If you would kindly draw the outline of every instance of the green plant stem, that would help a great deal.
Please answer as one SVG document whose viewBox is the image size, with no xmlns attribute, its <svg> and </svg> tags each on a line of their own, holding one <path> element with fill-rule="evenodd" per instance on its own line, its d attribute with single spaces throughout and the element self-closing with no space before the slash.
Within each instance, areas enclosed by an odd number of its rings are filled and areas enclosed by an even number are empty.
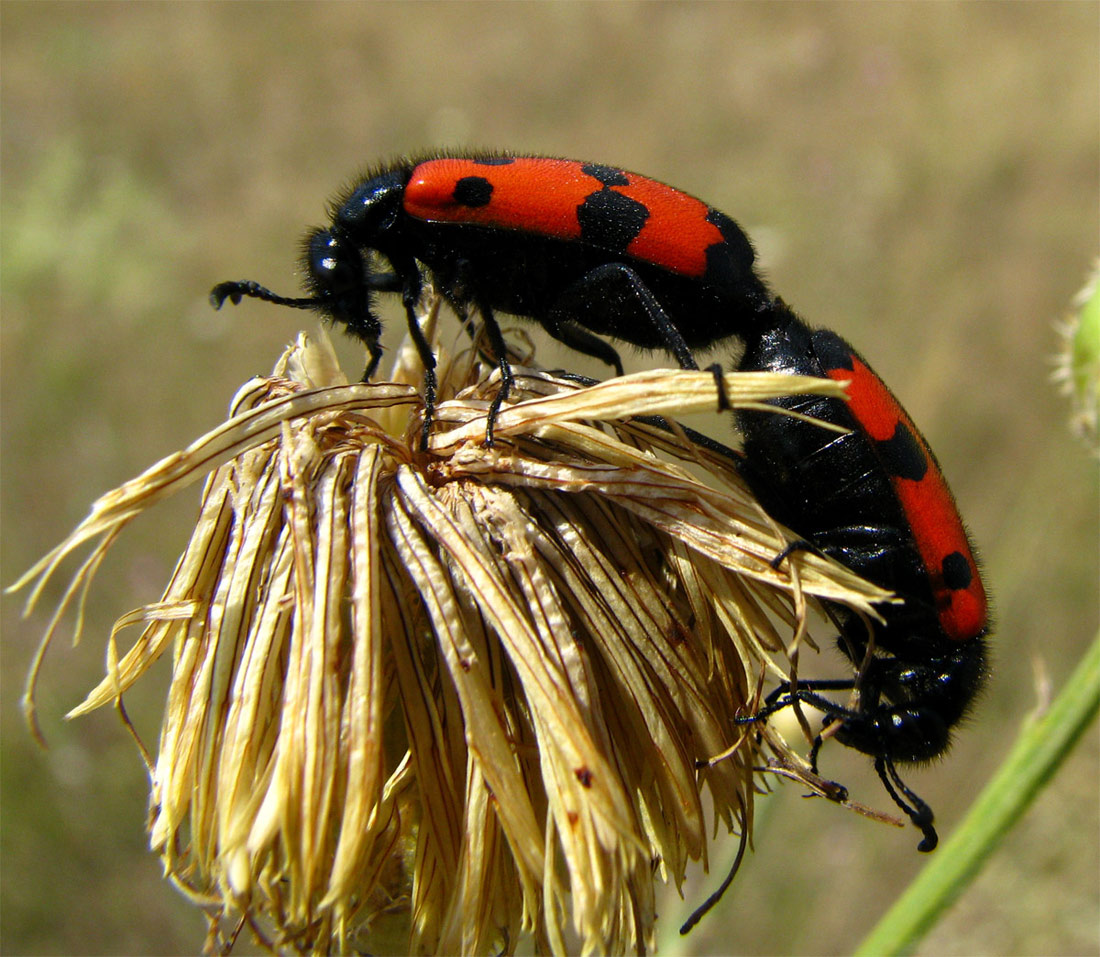
<svg viewBox="0 0 1100 957">
<path fill-rule="evenodd" d="M 1054 773 L 1100 709 L 1100 633 L 1056 700 L 1043 716 L 1025 726 L 996 776 L 989 782 L 958 829 L 860 945 L 856 956 L 910 954 L 923 936 L 963 890 Z"/>
</svg>

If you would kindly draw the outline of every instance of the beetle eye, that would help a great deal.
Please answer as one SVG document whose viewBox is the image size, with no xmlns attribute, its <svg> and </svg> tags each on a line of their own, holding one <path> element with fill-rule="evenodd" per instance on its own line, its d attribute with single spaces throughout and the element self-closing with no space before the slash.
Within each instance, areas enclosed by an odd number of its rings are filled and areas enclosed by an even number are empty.
<svg viewBox="0 0 1100 957">
<path fill-rule="evenodd" d="M 351 249 L 329 230 L 317 230 L 307 238 L 305 261 L 307 280 L 317 295 L 328 298 L 363 284 L 363 268 L 362 257 L 358 249 Z"/>
</svg>

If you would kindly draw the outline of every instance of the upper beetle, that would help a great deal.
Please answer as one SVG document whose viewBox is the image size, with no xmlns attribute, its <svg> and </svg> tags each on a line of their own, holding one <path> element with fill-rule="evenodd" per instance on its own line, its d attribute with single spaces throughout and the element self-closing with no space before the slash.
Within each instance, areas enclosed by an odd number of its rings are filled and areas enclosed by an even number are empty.
<svg viewBox="0 0 1100 957">
<path fill-rule="evenodd" d="M 731 218 L 694 197 L 651 179 L 608 166 L 556 158 L 478 154 L 437 156 L 399 162 L 369 173 L 334 202 L 330 225 L 313 230 L 306 239 L 303 266 L 309 297 L 286 299 L 251 281 L 220 283 L 210 294 L 215 305 L 247 296 L 320 312 L 366 343 L 369 359 L 364 378 L 372 376 L 379 362 L 381 325 L 373 306 L 376 292 L 400 293 L 425 369 L 425 397 L 429 419 L 435 394 L 434 357 L 413 313 L 426 274 L 461 315 L 474 306 L 483 320 L 502 375 L 502 385 L 490 414 L 490 423 L 513 382 L 495 312 L 537 320 L 554 339 L 623 371 L 617 351 L 599 336 L 608 336 L 645 349 L 666 348 L 684 368 L 697 368 L 692 353 L 725 338 L 757 330 L 766 319 L 772 296 L 754 269 L 754 251 L 746 235 Z"/>
<path fill-rule="evenodd" d="M 869 623 L 843 606 L 831 604 L 826 608 L 838 627 L 840 647 L 858 670 L 853 679 L 805 681 L 780 686 L 748 721 L 760 720 L 800 700 L 824 712 L 839 741 L 874 757 L 876 770 L 891 796 L 925 834 L 919 849 L 929 851 L 938 843 L 930 808 L 900 780 L 895 764 L 930 760 L 947 749 L 953 727 L 964 717 L 982 686 L 986 671 L 985 637 L 989 628 L 988 601 L 973 549 L 949 489 L 931 448 L 883 381 L 848 343 L 830 330 L 810 330 L 778 299 L 770 327 L 749 342 L 740 369 L 827 377 L 848 382 L 849 401 L 817 396 L 786 397 L 772 404 L 849 430 L 841 435 L 801 418 L 747 409 L 737 413 L 745 444 L 740 469 L 769 514 L 802 536 L 778 560 L 797 548 L 811 548 L 832 557 L 871 582 L 896 593 L 902 603 L 881 605 L 882 622 Z M 858 705 L 844 708 L 821 692 L 858 690 Z"/>
</svg>

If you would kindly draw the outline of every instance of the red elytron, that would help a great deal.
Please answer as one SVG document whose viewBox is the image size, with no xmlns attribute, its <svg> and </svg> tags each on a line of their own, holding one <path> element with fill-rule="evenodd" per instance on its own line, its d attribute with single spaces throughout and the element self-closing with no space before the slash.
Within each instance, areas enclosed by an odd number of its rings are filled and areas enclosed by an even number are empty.
<svg viewBox="0 0 1100 957">
<path fill-rule="evenodd" d="M 979 635 L 987 626 L 988 607 L 984 587 L 956 504 L 935 458 L 924 439 L 884 382 L 868 367 L 854 351 L 849 352 L 849 364 L 822 369 L 830 378 L 849 382 L 849 409 L 870 441 L 882 451 L 891 483 L 899 500 L 931 586 L 940 626 L 947 637 L 964 642 Z M 900 446 L 910 452 L 909 463 L 888 454 L 888 450 Z"/>
<path fill-rule="evenodd" d="M 652 179 L 616 169 L 569 160 L 540 157 L 518 158 L 487 171 L 485 163 L 465 158 L 449 158 L 425 161 L 414 168 L 404 194 L 404 210 L 412 217 L 426 221 L 473 224 L 570 241 L 580 241 L 693 278 L 703 278 L 708 273 L 708 258 L 720 249 L 728 259 L 751 262 L 751 248 L 734 222 L 698 199 Z M 479 188 L 486 201 L 477 203 Z"/>
</svg>

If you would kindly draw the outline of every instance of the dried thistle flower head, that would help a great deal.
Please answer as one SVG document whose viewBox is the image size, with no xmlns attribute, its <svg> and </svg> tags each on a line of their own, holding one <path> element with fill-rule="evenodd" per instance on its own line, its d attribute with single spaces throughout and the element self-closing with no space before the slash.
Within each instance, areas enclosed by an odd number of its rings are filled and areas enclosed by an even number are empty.
<svg viewBox="0 0 1100 957">
<path fill-rule="evenodd" d="M 270 378 L 250 381 L 236 396 L 228 422 L 99 500 L 88 518 L 15 587 L 39 577 L 31 602 L 62 559 L 83 543 L 96 542 L 61 603 L 42 648 L 121 530 L 139 511 L 205 476 L 197 526 L 162 598 L 119 619 L 109 639 L 108 674 L 73 715 L 116 701 L 164 652 L 171 650 L 173 677 L 152 777 L 150 836 L 168 874 L 212 915 L 210 949 L 228 949 L 241 925 L 274 950 L 442 953 L 511 951 L 526 932 L 540 951 L 650 951 L 654 944 L 654 875 L 681 884 L 688 862 L 707 858 L 704 790 L 716 816 L 747 837 L 762 740 L 773 768 L 813 784 L 807 768 L 769 727 L 753 733 L 730 719 L 754 705 L 764 671 L 786 679 L 798 650 L 807 597 L 842 601 L 868 614 L 884 594 L 822 557 L 799 552 L 777 572 L 770 563 L 786 542 L 739 481 L 729 457 L 672 426 L 629 418 L 713 411 L 717 394 L 711 373 L 657 371 L 627 376 L 588 388 L 548 373 L 516 366 L 517 389 L 497 420 L 495 447 L 485 448 L 486 411 L 498 385 L 471 353 L 440 365 L 443 400 L 428 449 L 420 450 L 419 372 L 403 353 L 392 384 L 347 384 L 326 341 L 299 338 Z M 731 403 L 755 403 L 797 390 L 838 394 L 835 382 L 753 373 L 725 377 Z M 139 623 L 144 631 L 125 653 L 116 648 L 119 631 Z M 698 764 L 728 749 L 731 757 L 700 769 Z M 37 661 L 26 699 L 31 719 Z"/>
</svg>

